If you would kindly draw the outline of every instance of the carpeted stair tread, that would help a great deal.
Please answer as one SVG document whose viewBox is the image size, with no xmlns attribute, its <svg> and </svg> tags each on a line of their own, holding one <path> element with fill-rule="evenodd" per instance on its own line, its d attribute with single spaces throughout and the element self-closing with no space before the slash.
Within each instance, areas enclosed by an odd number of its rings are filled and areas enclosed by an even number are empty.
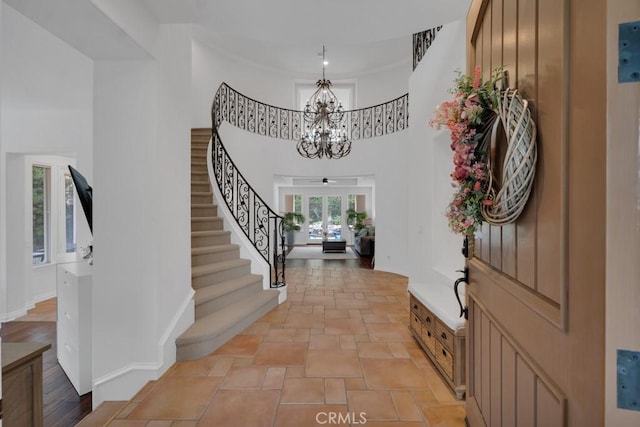
<svg viewBox="0 0 640 427">
<path fill-rule="evenodd" d="M 177 346 L 183 346 L 213 339 L 217 336 L 225 332 L 246 318 L 252 313 L 256 312 L 264 305 L 274 299 L 278 300 L 279 291 L 270 289 L 257 292 L 252 298 L 248 298 L 228 306 L 216 312 L 198 319 L 181 335 L 176 340 Z"/>
<path fill-rule="evenodd" d="M 222 218 L 218 217 L 210 217 L 207 216 L 203 217 L 192 217 L 191 220 L 192 224 L 194 222 L 222 222 L 223 220 Z"/>
<path fill-rule="evenodd" d="M 208 246 L 204 247 L 192 248 L 192 255 L 200 255 L 204 254 L 221 252 L 237 250 L 241 247 L 236 244 L 225 244 L 223 245 Z"/>
<path fill-rule="evenodd" d="M 255 283 L 258 282 L 262 282 L 262 275 L 248 274 L 239 278 L 228 280 L 198 289 L 195 292 L 194 301 L 196 306 L 207 302 L 219 297 Z"/>
<path fill-rule="evenodd" d="M 230 235 L 232 231 L 226 230 L 208 230 L 204 231 L 192 231 L 191 234 L 192 237 L 204 237 L 208 236 L 225 235 Z"/>
<path fill-rule="evenodd" d="M 192 203 L 191 206 L 192 210 L 194 208 L 205 208 L 216 207 L 218 206 L 217 203 Z"/>
<path fill-rule="evenodd" d="M 234 260 L 224 261 L 212 264 L 194 267 L 192 269 L 192 277 L 199 277 L 207 274 L 214 273 L 248 265 L 251 265 L 251 260 L 239 258 Z"/>
</svg>

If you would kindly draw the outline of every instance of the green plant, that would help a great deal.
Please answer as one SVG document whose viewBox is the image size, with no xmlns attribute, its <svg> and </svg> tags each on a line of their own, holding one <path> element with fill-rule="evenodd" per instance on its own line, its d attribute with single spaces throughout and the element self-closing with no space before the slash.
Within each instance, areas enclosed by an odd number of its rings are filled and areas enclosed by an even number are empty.
<svg viewBox="0 0 640 427">
<path fill-rule="evenodd" d="M 347 219 L 347 224 L 352 225 L 354 230 L 358 231 L 365 227 L 364 221 L 368 216 L 366 211 L 358 212 L 351 208 L 346 211 Z"/>
<path fill-rule="evenodd" d="M 286 212 L 283 216 L 283 223 L 285 232 L 292 231 L 300 231 L 300 224 L 305 222 L 305 218 L 303 214 L 296 212 Z"/>
</svg>

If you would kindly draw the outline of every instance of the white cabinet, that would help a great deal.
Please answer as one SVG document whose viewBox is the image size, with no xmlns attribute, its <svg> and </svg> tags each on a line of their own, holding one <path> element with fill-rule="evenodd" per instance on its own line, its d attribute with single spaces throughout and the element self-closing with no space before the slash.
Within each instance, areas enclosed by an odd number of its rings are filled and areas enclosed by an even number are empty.
<svg viewBox="0 0 640 427">
<path fill-rule="evenodd" d="M 59 264 L 57 268 L 57 355 L 58 361 L 80 396 L 92 390 L 91 342 L 92 312 L 92 301 L 91 266 L 86 262 Z"/>
</svg>

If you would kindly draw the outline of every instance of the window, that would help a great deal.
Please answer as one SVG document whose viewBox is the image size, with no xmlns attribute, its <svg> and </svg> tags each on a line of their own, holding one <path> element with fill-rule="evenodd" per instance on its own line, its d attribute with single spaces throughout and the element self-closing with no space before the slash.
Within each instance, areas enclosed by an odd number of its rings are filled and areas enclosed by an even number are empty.
<svg viewBox="0 0 640 427">
<path fill-rule="evenodd" d="M 351 110 L 355 108 L 355 83 L 351 82 L 341 83 L 333 83 L 331 89 L 342 104 L 345 110 Z M 309 99 L 317 89 L 316 82 L 312 83 L 300 83 L 296 84 L 296 93 L 297 97 L 296 102 L 298 110 L 304 110 L 306 104 Z"/>
<path fill-rule="evenodd" d="M 351 194 L 349 195 L 348 196 L 348 204 L 347 209 L 351 209 L 356 210 L 356 195 Z"/>
<path fill-rule="evenodd" d="M 50 262 L 50 183 L 51 171 L 50 167 L 33 165 L 32 168 L 32 193 L 33 215 L 32 262 L 33 265 L 40 265 Z"/>
<path fill-rule="evenodd" d="M 76 252 L 76 235 L 75 218 L 74 195 L 74 190 L 72 178 L 67 171 L 64 175 L 64 209 L 65 251 L 67 253 L 72 253 Z"/>
<path fill-rule="evenodd" d="M 302 213 L 303 209 L 302 205 L 302 201 L 303 199 L 301 194 L 297 194 L 293 196 L 293 202 L 294 206 L 293 207 L 293 211 L 298 213 Z"/>
</svg>

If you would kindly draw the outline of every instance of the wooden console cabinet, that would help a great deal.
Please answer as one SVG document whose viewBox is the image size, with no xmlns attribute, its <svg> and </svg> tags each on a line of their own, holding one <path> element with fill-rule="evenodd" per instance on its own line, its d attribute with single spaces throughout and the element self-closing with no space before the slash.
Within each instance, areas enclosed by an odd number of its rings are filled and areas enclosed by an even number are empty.
<svg viewBox="0 0 640 427">
<path fill-rule="evenodd" d="M 52 347 L 49 343 L 21 342 L 19 343 L 2 343 L 2 388 L 3 392 L 2 407 L 2 420 L 4 427 L 41 427 L 43 423 L 43 381 L 42 374 L 43 370 L 42 353 Z"/>
<path fill-rule="evenodd" d="M 465 327 L 459 327 L 454 330 L 450 329 L 447 325 L 413 295 L 410 292 L 410 329 L 418 342 L 456 395 L 457 399 L 464 399 L 466 390 L 465 367 Z"/>
</svg>

